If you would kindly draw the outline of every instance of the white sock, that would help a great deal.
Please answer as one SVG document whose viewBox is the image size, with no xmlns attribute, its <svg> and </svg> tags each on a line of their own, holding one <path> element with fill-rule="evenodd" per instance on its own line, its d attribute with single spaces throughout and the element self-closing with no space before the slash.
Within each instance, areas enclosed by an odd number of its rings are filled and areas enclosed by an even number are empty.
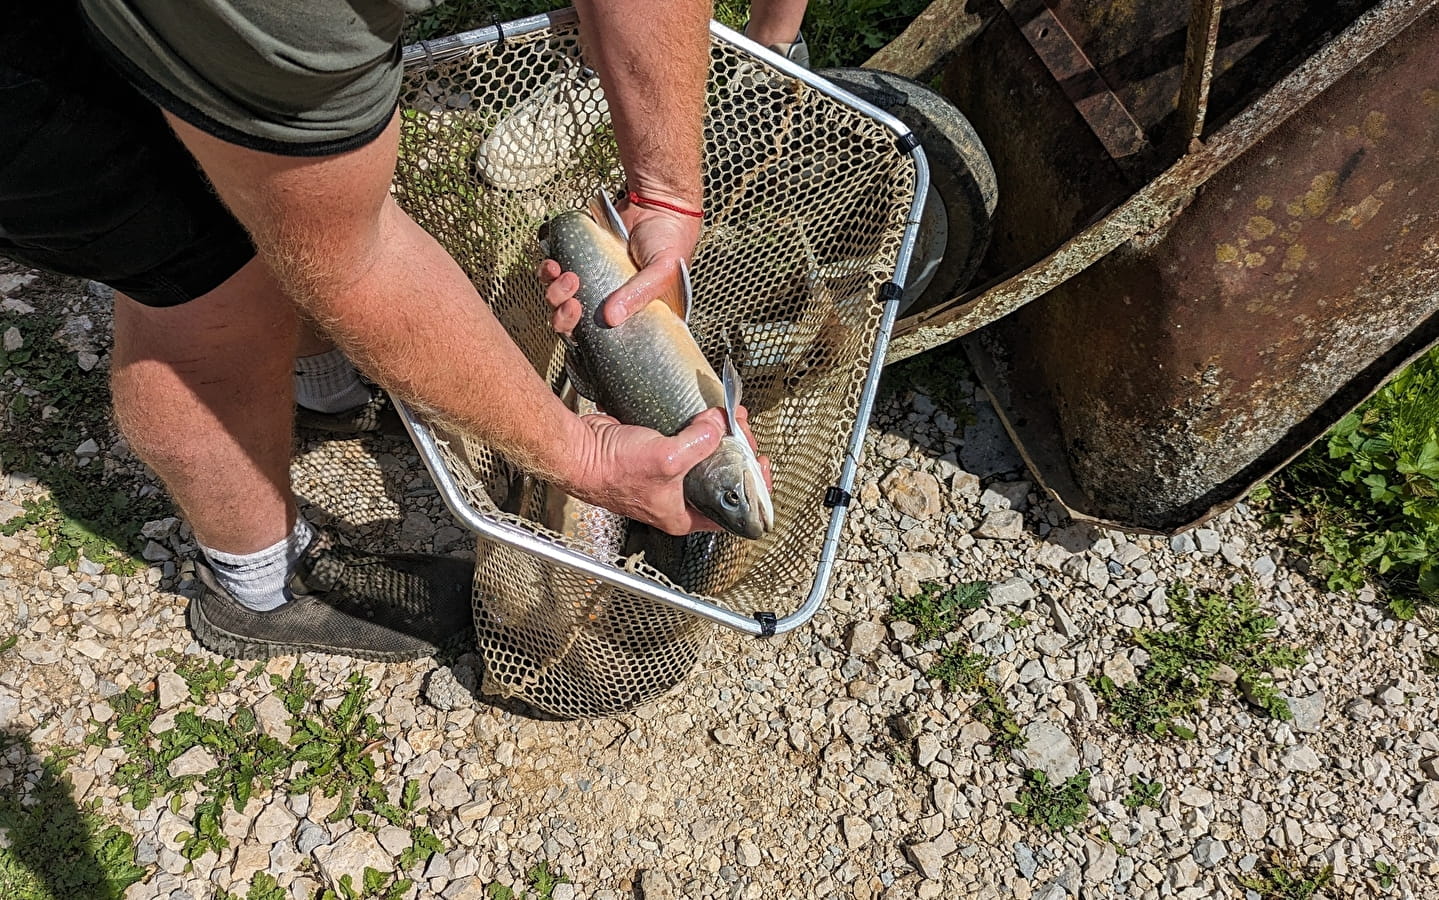
<svg viewBox="0 0 1439 900">
<path fill-rule="evenodd" d="M 211 565 L 217 581 L 245 607 L 260 612 L 275 609 L 292 599 L 286 584 L 296 563 L 314 538 L 314 528 L 301 516 L 297 516 L 297 521 L 290 535 L 270 547 L 248 554 L 230 554 L 199 545 Z"/>
<path fill-rule="evenodd" d="M 338 348 L 323 353 L 295 359 L 295 401 L 308 409 L 324 413 L 335 413 L 354 408 L 367 402 L 372 395 L 360 378 L 355 368 Z"/>
</svg>

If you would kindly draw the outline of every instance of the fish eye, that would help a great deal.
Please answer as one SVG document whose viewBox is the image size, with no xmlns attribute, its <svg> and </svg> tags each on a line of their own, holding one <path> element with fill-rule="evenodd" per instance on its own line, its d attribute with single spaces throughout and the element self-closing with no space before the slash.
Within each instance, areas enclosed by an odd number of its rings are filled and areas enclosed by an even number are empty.
<svg viewBox="0 0 1439 900">
<path fill-rule="evenodd" d="M 738 508 L 740 501 L 740 496 L 737 490 L 732 488 L 724 492 L 721 499 L 721 503 L 726 509 L 731 510 Z"/>
</svg>

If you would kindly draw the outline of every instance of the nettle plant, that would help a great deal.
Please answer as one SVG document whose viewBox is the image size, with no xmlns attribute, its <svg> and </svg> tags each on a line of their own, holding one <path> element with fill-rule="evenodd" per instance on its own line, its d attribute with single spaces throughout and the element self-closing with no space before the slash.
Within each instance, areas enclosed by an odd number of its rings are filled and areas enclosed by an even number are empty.
<svg viewBox="0 0 1439 900">
<path fill-rule="evenodd" d="M 1332 590 L 1356 590 L 1371 579 L 1386 590 L 1393 613 L 1407 619 L 1421 607 L 1439 605 L 1439 350 L 1433 350 L 1402 372 L 1363 406 L 1340 421 L 1324 441 L 1312 448 L 1257 496 L 1259 500 L 1273 499 L 1273 518 L 1290 524 L 1296 542 L 1321 553 L 1315 568 Z"/>
</svg>

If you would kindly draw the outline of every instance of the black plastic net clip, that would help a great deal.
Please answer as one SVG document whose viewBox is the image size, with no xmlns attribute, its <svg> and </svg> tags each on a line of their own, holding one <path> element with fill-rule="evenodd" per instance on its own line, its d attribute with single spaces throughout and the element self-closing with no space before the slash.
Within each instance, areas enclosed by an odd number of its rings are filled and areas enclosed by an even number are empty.
<svg viewBox="0 0 1439 900">
<path fill-rule="evenodd" d="M 881 285 L 879 291 L 879 299 L 882 304 L 887 304 L 893 301 L 899 300 L 903 295 L 903 289 L 900 285 L 893 281 L 889 281 Z"/>
<path fill-rule="evenodd" d="M 754 617 L 760 625 L 762 637 L 771 637 L 775 635 L 777 622 L 775 613 L 767 611 L 756 613 Z"/>
<path fill-rule="evenodd" d="M 916 148 L 920 146 L 920 142 L 917 136 L 911 131 L 895 139 L 896 148 L 902 153 L 907 154 L 911 152 Z"/>
<path fill-rule="evenodd" d="M 826 491 L 823 502 L 827 508 L 834 508 L 840 506 L 848 506 L 852 498 L 850 493 L 837 486 L 830 486 Z"/>
<path fill-rule="evenodd" d="M 499 19 L 496 11 L 492 8 L 490 11 L 491 24 L 495 29 L 497 33 L 497 46 L 501 49 L 505 49 L 506 37 L 503 26 Z"/>
</svg>

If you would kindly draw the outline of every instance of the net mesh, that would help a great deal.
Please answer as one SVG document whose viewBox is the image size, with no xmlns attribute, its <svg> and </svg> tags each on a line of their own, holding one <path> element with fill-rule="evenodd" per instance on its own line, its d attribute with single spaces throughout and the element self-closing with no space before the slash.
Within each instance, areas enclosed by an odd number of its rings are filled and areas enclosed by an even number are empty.
<svg viewBox="0 0 1439 900">
<path fill-rule="evenodd" d="M 660 584 L 747 615 L 797 608 L 808 594 L 819 566 L 830 510 L 823 505 L 824 490 L 837 482 L 880 324 L 879 287 L 892 276 L 915 186 L 915 166 L 883 125 L 716 37 L 712 42 L 705 134 L 705 221 L 693 268 L 695 302 L 689 326 L 716 370 L 727 354 L 739 368 L 754 436 L 773 464 L 776 527 L 759 542 L 733 536 L 643 539 L 609 561 Z M 582 207 L 600 190 L 619 191 L 624 178 L 599 81 L 584 62 L 575 25 L 560 22 L 539 31 L 422 57 L 407 67 L 403 96 L 401 151 L 393 191 L 399 203 L 455 257 L 538 372 L 560 389 L 564 361 L 535 272 L 542 257 L 535 235 L 540 224 L 562 210 Z M 488 690 L 566 717 L 606 715 L 632 708 L 679 684 L 703 650 L 714 628 L 707 621 L 576 574 L 517 548 L 480 540 L 474 586 L 476 631 Z M 586 553 L 594 550 L 536 521 L 544 486 L 535 484 L 480 441 L 435 429 L 443 462 L 476 512 Z"/>
</svg>

